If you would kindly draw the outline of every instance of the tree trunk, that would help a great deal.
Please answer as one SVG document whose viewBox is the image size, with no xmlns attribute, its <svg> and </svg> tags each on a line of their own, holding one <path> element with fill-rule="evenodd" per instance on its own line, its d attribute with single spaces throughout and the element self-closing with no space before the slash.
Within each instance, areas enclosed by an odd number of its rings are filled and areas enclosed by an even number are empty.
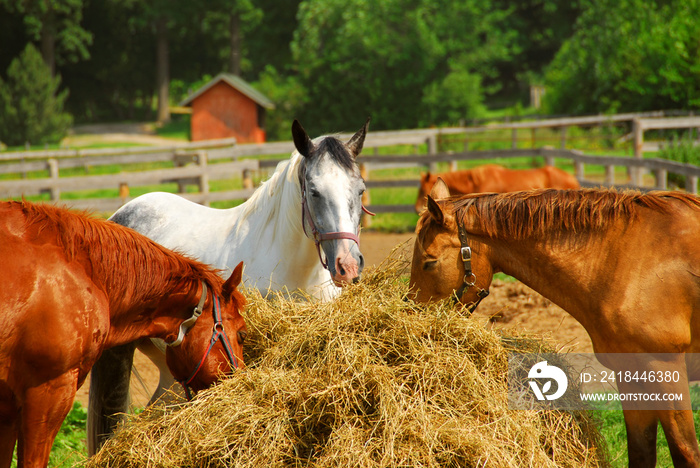
<svg viewBox="0 0 700 468">
<path fill-rule="evenodd" d="M 156 59 L 157 63 L 157 94 L 158 98 L 157 107 L 157 121 L 160 123 L 165 123 L 170 121 L 169 103 L 169 53 L 167 27 L 167 18 L 159 18 L 156 23 L 157 45 L 157 55 Z"/>
<path fill-rule="evenodd" d="M 42 57 L 47 66 L 49 67 L 52 77 L 54 77 L 56 73 L 55 66 L 55 47 L 56 35 L 53 12 L 49 11 L 43 19 L 40 39 L 41 43 L 41 49 Z"/>
<path fill-rule="evenodd" d="M 240 77 L 241 72 L 240 67 L 240 15 L 236 12 L 231 15 L 229 24 L 230 38 L 229 72 Z"/>
</svg>

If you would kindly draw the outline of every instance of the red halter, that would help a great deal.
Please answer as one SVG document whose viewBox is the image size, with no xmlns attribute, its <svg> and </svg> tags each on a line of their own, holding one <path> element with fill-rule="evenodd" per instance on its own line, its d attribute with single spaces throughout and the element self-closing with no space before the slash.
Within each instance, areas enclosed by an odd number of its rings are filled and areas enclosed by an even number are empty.
<svg viewBox="0 0 700 468">
<path fill-rule="evenodd" d="M 314 241 L 321 264 L 326 269 L 328 269 L 328 262 L 323 260 L 321 253 L 321 242 L 326 240 L 347 239 L 354 241 L 359 246 L 360 242 L 358 237 L 359 231 L 358 226 L 358 233 L 354 234 L 349 232 L 329 232 L 323 233 L 318 230 L 308 209 L 306 202 L 305 180 L 306 168 L 304 164 L 300 171 L 301 196 L 302 200 L 302 225 L 304 233 L 307 237 L 311 237 Z M 362 204 L 362 211 L 371 216 L 376 216 L 371 212 Z M 307 233 L 305 221 L 311 226 L 312 236 Z"/>
<path fill-rule="evenodd" d="M 239 368 L 239 364 L 232 347 L 229 339 L 224 329 L 218 296 L 213 295 L 212 313 L 214 320 L 212 335 L 208 348 L 199 363 L 191 374 L 188 379 L 179 380 L 185 391 L 187 399 L 190 400 L 191 396 L 189 385 L 197 375 L 217 341 L 221 340 L 223 346 L 227 356 L 231 364 L 234 368 Z M 166 343 L 168 346 L 175 347 L 181 344 L 187 332 L 194 324 L 203 311 L 203 307 L 207 293 L 206 283 L 202 282 L 202 294 L 199 303 L 195 308 L 192 317 L 181 324 L 178 337 L 173 343 Z"/>
</svg>

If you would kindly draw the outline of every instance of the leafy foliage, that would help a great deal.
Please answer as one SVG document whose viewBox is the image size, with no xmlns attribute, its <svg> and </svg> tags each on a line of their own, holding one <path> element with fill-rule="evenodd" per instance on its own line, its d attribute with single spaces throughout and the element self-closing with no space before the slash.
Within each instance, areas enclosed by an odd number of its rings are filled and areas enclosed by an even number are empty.
<svg viewBox="0 0 700 468">
<path fill-rule="evenodd" d="M 379 3 L 362 0 L 307 0 L 300 5 L 298 17 L 299 21 L 291 47 L 301 83 L 308 91 L 308 101 L 301 112 L 307 122 L 321 121 L 324 129 L 344 129 L 350 119 L 360 121 L 368 115 L 372 116 L 377 128 L 397 128 L 446 123 L 454 117 L 463 118 L 480 115 L 483 96 L 481 76 L 495 77 L 494 61 L 507 59 L 513 36 L 498 28 L 498 23 L 505 15 L 504 11 L 490 9 L 489 2 L 467 1 L 389 0 Z"/>
<path fill-rule="evenodd" d="M 9 145 L 20 145 L 25 143 L 40 144 L 59 141 L 66 134 L 72 122 L 72 117 L 63 111 L 64 103 L 68 95 L 67 91 L 58 92 L 60 77 L 53 78 L 37 49 L 29 43 L 23 53 L 12 62 L 7 72 L 7 81 L 0 80 L 0 140 Z"/>
<path fill-rule="evenodd" d="M 144 120 L 153 118 L 157 96 L 162 111 L 164 98 L 174 105 L 203 78 L 238 67 L 242 78 L 260 88 L 277 106 L 267 114 L 267 131 L 270 138 L 288 138 L 289 120 L 299 117 L 313 134 L 352 130 L 369 115 L 373 130 L 455 124 L 486 116 L 486 108 L 527 105 L 529 86 L 546 84 L 545 104 L 547 113 L 581 114 L 678 108 L 691 109 L 700 106 L 700 10 L 700 0 L 448 0 L 289 0 L 217 0 L 195 3 L 184 0 L 38 0 L 0 0 L 0 70 L 5 70 L 30 41 L 38 44 L 48 65 L 52 40 L 56 66 L 65 88 L 72 90 L 65 104 L 78 121 Z M 167 38 L 169 61 L 159 61 L 157 39 Z M 156 93 L 157 74 L 161 85 Z"/>
<path fill-rule="evenodd" d="M 645 0 L 588 0 L 583 2 L 583 10 L 576 23 L 576 32 L 572 38 L 565 42 L 546 72 L 547 93 L 545 100 L 551 112 L 585 113 L 631 111 L 696 107 L 700 104 L 700 44 L 697 39 L 700 35 L 700 24 L 696 20 L 700 15 L 700 0 L 649 1 Z"/>
</svg>

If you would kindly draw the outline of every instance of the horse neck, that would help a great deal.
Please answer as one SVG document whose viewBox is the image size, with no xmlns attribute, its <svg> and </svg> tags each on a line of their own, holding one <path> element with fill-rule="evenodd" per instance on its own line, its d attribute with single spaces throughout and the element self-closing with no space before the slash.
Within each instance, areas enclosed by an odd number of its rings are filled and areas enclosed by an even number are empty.
<svg viewBox="0 0 700 468">
<path fill-rule="evenodd" d="M 120 341 L 128 336 L 134 339 L 140 336 L 157 336 L 158 323 L 180 321 L 185 315 L 183 304 L 196 304 L 194 297 L 202 280 L 210 284 L 220 280 L 215 272 L 208 270 L 202 265 L 172 252 L 140 235 L 134 234 L 131 230 L 117 225 L 106 224 L 92 231 L 87 230 L 76 241 L 76 245 L 81 244 L 81 260 L 94 283 L 104 292 L 109 303 L 110 323 L 110 341 Z"/>
<path fill-rule="evenodd" d="M 470 244 L 475 244 L 472 248 L 476 254 L 485 253 L 495 273 L 500 271 L 517 279 L 567 311 L 579 320 L 587 306 L 588 292 L 596 281 L 594 264 L 605 261 L 605 250 L 599 237 L 579 234 L 578 238 L 571 235 L 555 240 L 548 239 L 544 236 L 535 236 L 524 239 L 516 239 L 505 237 L 470 237 Z M 572 294 L 573 290 L 582 294 Z"/>
<path fill-rule="evenodd" d="M 293 289 L 305 289 L 313 287 L 319 287 L 321 282 L 330 281 L 320 262 L 314 241 L 305 234 L 302 221 L 301 185 L 299 181 L 299 169 L 304 157 L 295 152 L 289 160 L 281 163 L 275 172 L 240 209 L 240 215 L 231 234 L 231 244 L 239 244 L 244 236 L 247 241 L 246 249 L 250 252 L 264 252 L 264 254 L 252 256 L 246 263 L 246 273 L 264 275 L 259 280 L 268 281 L 273 272 L 279 277 L 277 282 Z M 322 296 L 327 296 L 335 287 L 323 287 Z"/>
<path fill-rule="evenodd" d="M 190 315 L 199 298 L 198 294 L 201 281 L 196 279 L 173 278 L 170 274 L 159 278 L 149 274 L 149 278 L 140 282 L 137 287 L 118 295 L 110 297 L 110 330 L 107 346 L 109 347 L 130 342 L 143 337 L 165 338 L 177 333 L 179 324 Z"/>
</svg>

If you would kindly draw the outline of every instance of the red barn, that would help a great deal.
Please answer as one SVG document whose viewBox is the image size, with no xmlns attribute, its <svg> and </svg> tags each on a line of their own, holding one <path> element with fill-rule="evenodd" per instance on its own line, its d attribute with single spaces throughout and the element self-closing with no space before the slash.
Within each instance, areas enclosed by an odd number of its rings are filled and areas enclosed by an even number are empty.
<svg viewBox="0 0 700 468">
<path fill-rule="evenodd" d="M 195 141 L 235 137 L 239 143 L 265 143 L 265 134 L 264 125 L 266 109 L 274 109 L 274 104 L 266 97 L 236 75 L 221 73 L 205 85 L 188 96 L 180 105 L 192 107 L 191 122 L 191 140 Z"/>
</svg>

